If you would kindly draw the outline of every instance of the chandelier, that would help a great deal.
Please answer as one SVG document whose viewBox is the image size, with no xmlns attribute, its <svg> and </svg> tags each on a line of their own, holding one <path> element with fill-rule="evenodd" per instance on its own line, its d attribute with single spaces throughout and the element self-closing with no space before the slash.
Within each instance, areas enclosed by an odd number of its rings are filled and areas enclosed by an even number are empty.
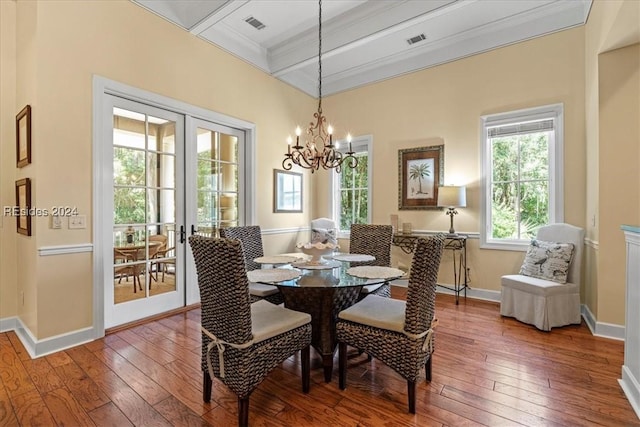
<svg viewBox="0 0 640 427">
<path fill-rule="evenodd" d="M 306 169 L 310 169 L 312 173 L 321 167 L 326 170 L 334 168 L 339 174 L 343 163 L 352 168 L 356 168 L 358 163 L 351 146 L 351 136 L 347 134 L 347 141 L 349 145 L 349 151 L 343 153 L 337 150 L 337 146 L 333 144 L 333 130 L 330 125 L 325 129 L 326 118 L 323 114 L 322 107 L 322 0 L 319 0 L 319 26 L 318 71 L 318 111 L 313 115 L 314 120 L 310 122 L 306 132 L 306 139 L 303 146 L 300 142 L 301 128 L 297 127 L 295 132 L 296 138 L 294 147 L 290 136 L 287 141 L 288 147 L 282 165 L 285 170 L 290 170 L 294 164 Z"/>
</svg>

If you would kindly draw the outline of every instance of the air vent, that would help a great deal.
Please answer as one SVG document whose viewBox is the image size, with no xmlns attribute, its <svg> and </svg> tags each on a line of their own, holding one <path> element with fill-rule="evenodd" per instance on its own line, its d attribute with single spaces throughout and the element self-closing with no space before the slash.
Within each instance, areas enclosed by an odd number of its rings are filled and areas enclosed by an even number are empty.
<svg viewBox="0 0 640 427">
<path fill-rule="evenodd" d="M 410 45 L 420 42 L 426 39 L 426 37 L 424 34 L 420 34 L 418 35 L 413 37 L 409 39 L 407 39 L 407 43 Z"/>
<path fill-rule="evenodd" d="M 262 22 L 255 18 L 251 16 L 247 18 L 246 17 L 245 22 L 246 22 L 255 28 L 259 30 L 263 29 L 266 27 Z"/>
</svg>

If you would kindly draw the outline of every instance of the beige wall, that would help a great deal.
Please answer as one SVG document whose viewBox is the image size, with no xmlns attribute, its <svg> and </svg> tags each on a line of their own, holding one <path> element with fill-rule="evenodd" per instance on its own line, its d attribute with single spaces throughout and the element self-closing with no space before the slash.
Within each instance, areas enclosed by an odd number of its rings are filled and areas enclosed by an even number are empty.
<svg viewBox="0 0 640 427">
<path fill-rule="evenodd" d="M 462 184 L 467 186 L 467 207 L 460 210 L 455 219 L 456 231 L 479 233 L 480 179 L 480 119 L 482 115 L 556 103 L 564 103 L 565 123 L 565 221 L 584 227 L 585 193 L 584 74 L 584 29 L 576 28 L 493 51 L 329 97 L 324 109 L 332 123 L 339 120 L 338 128 L 346 128 L 354 135 L 369 134 L 374 135 L 373 222 L 389 224 L 389 214 L 398 214 L 401 222 L 411 222 L 415 230 L 449 230 L 449 217 L 439 210 L 423 211 L 398 211 L 398 149 L 409 148 L 444 143 L 445 169 L 444 184 Z M 472 287 L 500 291 L 500 276 L 517 271 L 523 258 L 523 252 L 480 250 L 476 239 L 469 242 L 469 265 L 471 269 Z M 328 189 L 321 175 L 316 180 L 320 200 L 326 197 Z M 441 268 L 441 278 L 446 280 L 452 270 L 448 253 Z M 411 261 L 399 251 L 394 251 L 394 262 L 407 264 Z"/>
<path fill-rule="evenodd" d="M 0 2 L 0 124 L 0 188 L 0 203 L 2 207 L 15 205 L 14 185 L 15 179 L 15 127 L 11 125 L 15 121 L 16 108 L 16 5 L 13 1 Z M 14 219 L 2 216 L 0 232 L 0 319 L 12 317 L 18 314 L 16 276 L 16 225 Z"/>
<path fill-rule="evenodd" d="M 590 244 L 586 252 L 584 302 L 599 322 L 624 325 L 624 260 L 624 238 L 619 228 L 622 223 L 640 224 L 639 209 L 636 203 L 640 186 L 635 175 L 640 167 L 638 149 L 640 142 L 637 125 L 639 121 L 638 67 L 633 48 L 624 52 L 614 50 L 640 42 L 640 1 L 597 1 L 593 4 L 585 30 L 585 105 L 587 152 L 587 208 L 586 212 L 587 238 Z M 622 182 L 631 192 L 618 191 L 614 185 Z M 625 121 L 624 129 L 621 133 L 617 128 L 618 118 Z M 628 171 L 632 171 L 629 177 L 622 175 Z"/>
<path fill-rule="evenodd" d="M 630 46 L 599 54 L 599 182 L 600 220 L 598 276 L 599 287 L 597 316 L 599 321 L 617 324 L 624 324 L 625 318 L 623 309 L 625 300 L 626 272 L 625 268 L 626 250 L 624 235 L 620 228 L 621 224 L 640 225 L 640 43 Z"/>
</svg>

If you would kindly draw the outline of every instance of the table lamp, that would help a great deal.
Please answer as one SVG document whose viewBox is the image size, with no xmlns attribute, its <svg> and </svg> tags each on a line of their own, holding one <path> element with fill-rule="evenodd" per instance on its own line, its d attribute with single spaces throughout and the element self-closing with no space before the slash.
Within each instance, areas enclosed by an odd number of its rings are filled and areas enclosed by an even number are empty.
<svg viewBox="0 0 640 427">
<path fill-rule="evenodd" d="M 454 215 L 458 214 L 456 207 L 466 207 L 466 187 L 462 186 L 439 186 L 438 192 L 437 207 L 445 207 L 449 209 L 444 213 L 450 216 L 450 223 L 449 236 L 458 236 L 454 228 L 453 219 Z"/>
</svg>

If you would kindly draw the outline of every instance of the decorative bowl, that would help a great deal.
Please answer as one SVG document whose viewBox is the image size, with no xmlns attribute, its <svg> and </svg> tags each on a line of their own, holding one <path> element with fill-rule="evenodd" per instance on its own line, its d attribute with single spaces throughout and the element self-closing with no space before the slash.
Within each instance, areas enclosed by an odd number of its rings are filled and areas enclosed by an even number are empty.
<svg viewBox="0 0 640 427">
<path fill-rule="evenodd" d="M 322 258 L 323 255 L 326 255 L 331 253 L 338 249 L 339 249 L 339 245 L 331 243 L 324 243 L 319 242 L 315 243 L 299 243 L 295 246 L 298 248 L 305 254 L 312 257 L 307 263 L 309 265 L 318 265 L 325 264 L 327 261 Z"/>
</svg>

